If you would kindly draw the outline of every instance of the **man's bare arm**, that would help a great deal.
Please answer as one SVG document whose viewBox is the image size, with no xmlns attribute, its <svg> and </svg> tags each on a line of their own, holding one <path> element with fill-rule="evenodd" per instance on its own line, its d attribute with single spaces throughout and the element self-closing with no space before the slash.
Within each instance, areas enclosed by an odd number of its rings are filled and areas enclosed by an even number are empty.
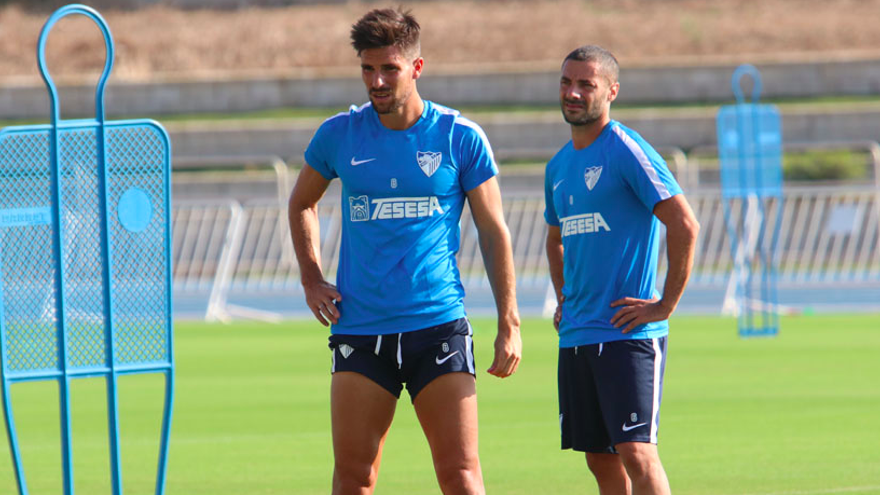
<svg viewBox="0 0 880 495">
<path fill-rule="evenodd" d="M 610 321 L 617 328 L 624 327 L 625 334 L 637 326 L 654 321 L 661 321 L 667 319 L 677 307 L 690 275 L 693 264 L 695 249 L 699 226 L 691 208 L 684 195 L 680 194 L 655 204 L 654 214 L 666 227 L 668 270 L 662 298 L 658 300 L 648 300 L 626 297 L 611 303 L 611 307 L 621 307 Z"/>
<path fill-rule="evenodd" d="M 561 319 L 562 303 L 564 299 L 562 292 L 564 284 L 564 250 L 561 237 L 561 227 L 549 225 L 546 241 L 546 252 L 548 260 L 551 279 L 557 299 L 557 308 L 554 315 L 554 326 L 558 332 Z"/>
<path fill-rule="evenodd" d="M 291 235 L 299 267 L 307 304 L 319 322 L 326 326 L 330 323 L 337 323 L 340 314 L 334 303 L 342 298 L 336 287 L 325 280 L 321 267 L 319 227 L 317 211 L 317 204 L 325 192 L 330 182 L 309 166 L 305 165 L 299 174 L 294 188 L 289 200 L 288 216 Z"/>
<path fill-rule="evenodd" d="M 495 342 L 495 358 L 488 372 L 501 378 L 514 374 L 521 359 L 522 347 L 520 332 L 520 320 L 517 306 L 513 258 L 509 231 L 504 220 L 499 186 L 496 178 L 492 178 L 467 193 L 469 203 L 473 218 L 478 231 L 481 251 L 495 300 L 498 313 L 498 332 Z"/>
</svg>

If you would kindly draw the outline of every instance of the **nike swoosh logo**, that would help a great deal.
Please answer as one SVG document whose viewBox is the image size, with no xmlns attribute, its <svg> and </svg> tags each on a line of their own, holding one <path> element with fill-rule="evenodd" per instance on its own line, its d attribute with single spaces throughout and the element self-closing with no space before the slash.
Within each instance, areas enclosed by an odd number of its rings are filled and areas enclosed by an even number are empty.
<svg viewBox="0 0 880 495">
<path fill-rule="evenodd" d="M 454 356 L 460 352 L 456 351 L 441 359 L 438 355 L 435 359 L 435 361 L 437 365 L 441 365 Z"/>
<path fill-rule="evenodd" d="M 557 182 L 553 185 L 553 191 L 555 191 L 559 186 L 563 181 L 564 183 L 564 179 Z"/>
<path fill-rule="evenodd" d="M 641 423 L 629 426 L 625 423 L 622 426 L 622 430 L 623 432 L 627 432 L 639 427 L 643 426 L 647 424 L 648 423 L 645 422 Z"/>
<path fill-rule="evenodd" d="M 376 158 L 374 158 L 363 160 L 355 160 L 355 157 L 352 157 L 350 162 L 351 166 L 356 166 L 376 160 Z"/>
</svg>

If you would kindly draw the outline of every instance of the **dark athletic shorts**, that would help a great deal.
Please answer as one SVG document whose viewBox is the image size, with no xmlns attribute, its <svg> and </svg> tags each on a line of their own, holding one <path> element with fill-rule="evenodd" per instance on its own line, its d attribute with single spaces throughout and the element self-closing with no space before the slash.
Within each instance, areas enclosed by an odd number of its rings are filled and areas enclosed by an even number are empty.
<svg viewBox="0 0 880 495">
<path fill-rule="evenodd" d="M 332 351 L 332 372 L 356 372 L 370 378 L 399 399 L 404 383 L 412 400 L 431 381 L 444 374 L 456 372 L 465 372 L 475 376 L 472 333 L 471 327 L 466 317 L 443 324 L 410 332 L 380 335 L 350 335 L 334 334 L 329 337 L 329 346 Z"/>
<path fill-rule="evenodd" d="M 656 444 L 666 356 L 666 337 L 641 340 L 625 340 L 559 349 L 558 376 L 561 440 L 561 448 L 592 453 L 616 453 L 615 445 L 625 442 L 643 442 Z"/>
</svg>

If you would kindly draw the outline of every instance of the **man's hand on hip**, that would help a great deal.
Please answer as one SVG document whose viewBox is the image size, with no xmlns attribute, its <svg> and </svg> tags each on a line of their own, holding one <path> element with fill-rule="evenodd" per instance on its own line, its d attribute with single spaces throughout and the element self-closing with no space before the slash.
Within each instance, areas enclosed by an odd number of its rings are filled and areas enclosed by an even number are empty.
<svg viewBox="0 0 880 495">
<path fill-rule="evenodd" d="M 321 281 L 314 284 L 304 285 L 305 296 L 307 304 L 317 319 L 322 325 L 327 326 L 331 323 L 337 324 L 341 313 L 334 303 L 341 301 L 342 297 L 338 291 L 336 286 L 326 281 Z"/>
<path fill-rule="evenodd" d="M 622 333 L 628 333 L 637 326 L 656 321 L 662 321 L 668 319 L 674 308 L 670 309 L 664 305 L 662 300 L 656 298 L 648 300 L 629 297 L 616 300 L 609 305 L 612 307 L 621 307 L 610 320 L 611 324 L 616 328 L 626 327 L 622 330 Z"/>
</svg>

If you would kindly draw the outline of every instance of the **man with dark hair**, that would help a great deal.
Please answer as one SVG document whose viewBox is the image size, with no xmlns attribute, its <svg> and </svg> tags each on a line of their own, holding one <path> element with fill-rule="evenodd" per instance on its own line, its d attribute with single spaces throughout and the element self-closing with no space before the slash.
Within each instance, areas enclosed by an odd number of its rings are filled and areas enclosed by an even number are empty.
<svg viewBox="0 0 880 495">
<path fill-rule="evenodd" d="M 477 439 L 477 410 L 472 330 L 463 310 L 464 293 L 455 259 L 459 244 L 459 222 L 465 200 L 469 203 L 498 311 L 498 324 L 494 360 L 487 372 L 502 378 L 514 373 L 521 357 L 521 345 L 510 234 L 504 221 L 494 159 L 484 132 L 477 125 L 453 110 L 422 99 L 415 86 L 425 64 L 419 49 L 419 25 L 407 11 L 384 9 L 369 12 L 352 27 L 351 38 L 358 55 L 370 102 L 325 120 L 305 151 L 305 163 L 290 199 L 289 220 L 307 304 L 321 324 L 332 323 L 330 346 L 333 352 L 331 403 L 334 455 L 333 494 L 371 493 L 375 487 L 383 444 L 402 388 L 406 386 L 431 449 L 437 478 L 444 494 L 484 494 Z M 325 280 L 321 269 L 317 204 L 333 178 L 342 180 L 342 238 L 336 287 Z"/>
<path fill-rule="evenodd" d="M 619 92 L 618 63 L 611 53 L 592 44 L 572 51 L 563 62 L 559 98 L 564 119 L 571 127 L 572 138 L 547 165 L 545 180 L 545 218 L 549 225 L 546 246 L 551 275 L 558 301 L 554 322 L 559 335 L 559 399 L 562 448 L 586 452 L 587 464 L 598 482 L 600 494 L 670 494 L 669 484 L 656 448 L 669 317 L 677 306 L 690 274 L 699 226 L 684 195 L 663 160 L 641 136 L 610 118 L 610 106 Z M 666 226 L 668 269 L 662 298 L 655 288 L 659 237 L 658 220 Z"/>
</svg>

